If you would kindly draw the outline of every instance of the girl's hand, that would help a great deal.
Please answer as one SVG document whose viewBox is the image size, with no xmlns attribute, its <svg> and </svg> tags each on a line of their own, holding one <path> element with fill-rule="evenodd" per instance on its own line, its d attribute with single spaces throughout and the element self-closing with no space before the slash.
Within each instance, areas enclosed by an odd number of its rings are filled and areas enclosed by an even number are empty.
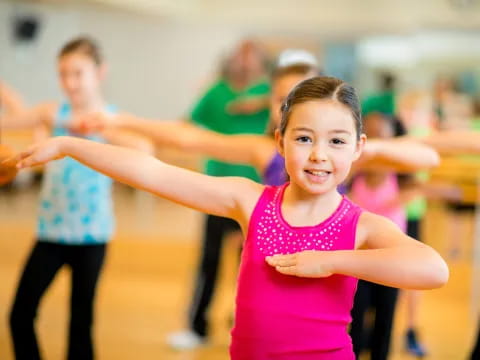
<svg viewBox="0 0 480 360">
<path fill-rule="evenodd" d="M 0 144 L 0 186 L 8 183 L 15 178 L 17 172 L 17 168 L 12 164 L 3 164 L 3 160 L 9 159 L 14 155 L 14 151 L 9 147 Z"/>
<path fill-rule="evenodd" d="M 97 113 L 92 113 L 80 115 L 75 117 L 69 126 L 69 130 L 73 133 L 82 135 L 86 135 L 103 131 L 108 127 L 115 123 L 114 116 L 107 114 L 103 112 L 95 112 Z"/>
<path fill-rule="evenodd" d="M 234 115 L 237 114 L 242 114 L 247 115 L 257 113 L 267 108 L 268 106 L 267 98 L 263 96 L 248 96 L 232 101 L 227 104 L 226 108 L 227 112 Z"/>
<path fill-rule="evenodd" d="M 331 265 L 328 260 L 329 256 L 331 252 L 309 250 L 287 255 L 281 255 L 267 256 L 265 261 L 279 272 L 286 275 L 291 275 L 300 277 L 315 278 L 321 278 L 330 276 L 334 273 L 331 269 Z"/>
<path fill-rule="evenodd" d="M 14 166 L 18 169 L 40 165 L 41 165 L 50 161 L 63 158 L 65 155 L 62 151 L 63 145 L 68 141 L 68 137 L 55 137 L 33 145 L 26 150 L 15 156 L 9 158 L 2 162 L 2 166 Z"/>
</svg>

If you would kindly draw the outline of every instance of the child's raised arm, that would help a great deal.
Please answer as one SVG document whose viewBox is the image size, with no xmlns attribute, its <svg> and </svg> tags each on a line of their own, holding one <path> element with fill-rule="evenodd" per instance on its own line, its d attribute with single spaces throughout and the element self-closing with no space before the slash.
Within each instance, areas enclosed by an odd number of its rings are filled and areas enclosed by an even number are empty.
<svg viewBox="0 0 480 360">
<path fill-rule="evenodd" d="M 325 251 L 306 251 L 288 255 L 277 255 L 267 258 L 267 262 L 281 273 L 303 277 L 325 277 L 334 274 L 342 274 L 388 286 L 409 289 L 431 289 L 441 287 L 448 281 L 449 271 L 445 262 L 435 250 L 428 246 L 407 236 L 394 224 L 386 218 L 365 211 L 360 217 L 357 229 L 357 243 L 361 245 L 363 249 L 355 250 Z"/>
<path fill-rule="evenodd" d="M 98 143 L 83 139 L 68 137 L 56 137 L 39 144 L 34 145 L 26 151 L 7 161 L 16 162 L 19 168 L 42 164 L 57 159 L 69 156 L 89 167 L 128 185 L 144 190 L 194 209 L 214 215 L 233 218 L 243 225 L 247 225 L 249 216 L 263 188 L 261 185 L 247 179 L 232 177 L 213 177 L 190 171 L 164 163 L 142 152 L 111 145 Z"/>
</svg>

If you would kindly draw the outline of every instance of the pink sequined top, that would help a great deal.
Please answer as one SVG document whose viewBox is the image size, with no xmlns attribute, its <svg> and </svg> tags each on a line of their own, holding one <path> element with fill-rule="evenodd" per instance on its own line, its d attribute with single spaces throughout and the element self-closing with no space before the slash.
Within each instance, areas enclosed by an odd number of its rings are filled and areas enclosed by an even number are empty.
<svg viewBox="0 0 480 360">
<path fill-rule="evenodd" d="M 368 211 L 385 217 L 389 219 L 399 226 L 399 227 L 404 233 L 406 230 L 406 225 L 407 221 L 404 207 L 398 203 L 399 187 L 397 177 L 395 174 L 391 173 L 386 176 L 384 181 L 374 188 L 369 186 L 367 183 L 364 175 L 359 175 L 354 178 L 351 189 L 350 196 L 359 206 Z"/>
<path fill-rule="evenodd" d="M 282 275 L 264 261 L 267 255 L 295 253 L 305 250 L 330 251 L 354 249 L 356 228 L 361 209 L 344 196 L 335 212 L 317 226 L 299 227 L 289 225 L 283 217 L 281 211 L 282 198 L 288 183 L 281 186 L 267 186 L 260 197 L 251 217 L 246 242 L 243 250 L 238 283 L 235 324 L 232 333 L 232 343 L 230 351 L 232 360 L 295 359 L 324 359 L 319 354 L 326 354 L 325 359 L 339 360 L 354 359 L 347 327 L 351 320 L 350 314 L 356 289 L 357 279 L 341 275 L 335 275 L 325 278 L 313 279 Z"/>
</svg>

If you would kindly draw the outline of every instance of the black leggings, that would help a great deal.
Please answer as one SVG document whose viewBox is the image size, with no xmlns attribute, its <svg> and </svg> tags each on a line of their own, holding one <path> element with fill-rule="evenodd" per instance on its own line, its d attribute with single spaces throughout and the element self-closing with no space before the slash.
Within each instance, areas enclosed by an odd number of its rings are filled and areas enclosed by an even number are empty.
<svg viewBox="0 0 480 360">
<path fill-rule="evenodd" d="M 476 343 L 475 341 L 475 343 L 470 356 L 470 360 L 476 360 L 480 359 L 480 320 L 478 324 Z"/>
<path fill-rule="evenodd" d="M 223 243 L 224 238 L 227 233 L 240 230 L 239 225 L 233 220 L 227 218 L 210 215 L 206 216 L 206 223 L 202 249 L 192 302 L 189 311 L 189 325 L 191 329 L 201 336 L 207 336 L 208 326 L 207 314 L 215 288 Z"/>
<path fill-rule="evenodd" d="M 72 282 L 70 306 L 70 320 L 68 354 L 67 359 L 72 360 L 76 359 L 89 360 L 94 358 L 92 339 L 93 308 L 96 286 L 104 261 L 106 244 L 86 245 L 66 245 L 44 241 L 38 241 L 35 245 L 26 264 L 18 286 L 16 295 L 10 315 L 10 324 L 16 360 L 36 360 L 41 359 L 39 347 L 35 333 L 34 324 L 39 303 L 43 295 L 59 270 L 64 264 L 69 265 L 72 271 Z"/>
<path fill-rule="evenodd" d="M 389 351 L 391 334 L 398 289 L 385 286 L 361 280 L 359 280 L 352 311 L 352 322 L 350 332 L 352 339 L 354 351 L 357 358 L 363 350 L 369 346 L 371 350 L 371 360 L 383 360 L 387 359 Z M 364 322 L 365 312 L 372 308 L 375 312 L 375 319 L 373 328 L 371 333 L 365 329 Z"/>
</svg>

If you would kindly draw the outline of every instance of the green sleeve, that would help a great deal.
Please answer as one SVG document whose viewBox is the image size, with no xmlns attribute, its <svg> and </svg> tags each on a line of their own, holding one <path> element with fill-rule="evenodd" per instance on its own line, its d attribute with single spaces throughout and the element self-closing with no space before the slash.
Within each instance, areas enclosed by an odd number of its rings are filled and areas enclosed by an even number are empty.
<svg viewBox="0 0 480 360">
<path fill-rule="evenodd" d="M 212 87 L 201 97 L 193 107 L 193 109 L 190 114 L 190 120 L 196 124 L 204 126 L 209 128 L 209 123 L 212 117 L 208 115 L 211 114 L 210 108 L 211 102 L 213 97 L 214 87 Z"/>
</svg>

